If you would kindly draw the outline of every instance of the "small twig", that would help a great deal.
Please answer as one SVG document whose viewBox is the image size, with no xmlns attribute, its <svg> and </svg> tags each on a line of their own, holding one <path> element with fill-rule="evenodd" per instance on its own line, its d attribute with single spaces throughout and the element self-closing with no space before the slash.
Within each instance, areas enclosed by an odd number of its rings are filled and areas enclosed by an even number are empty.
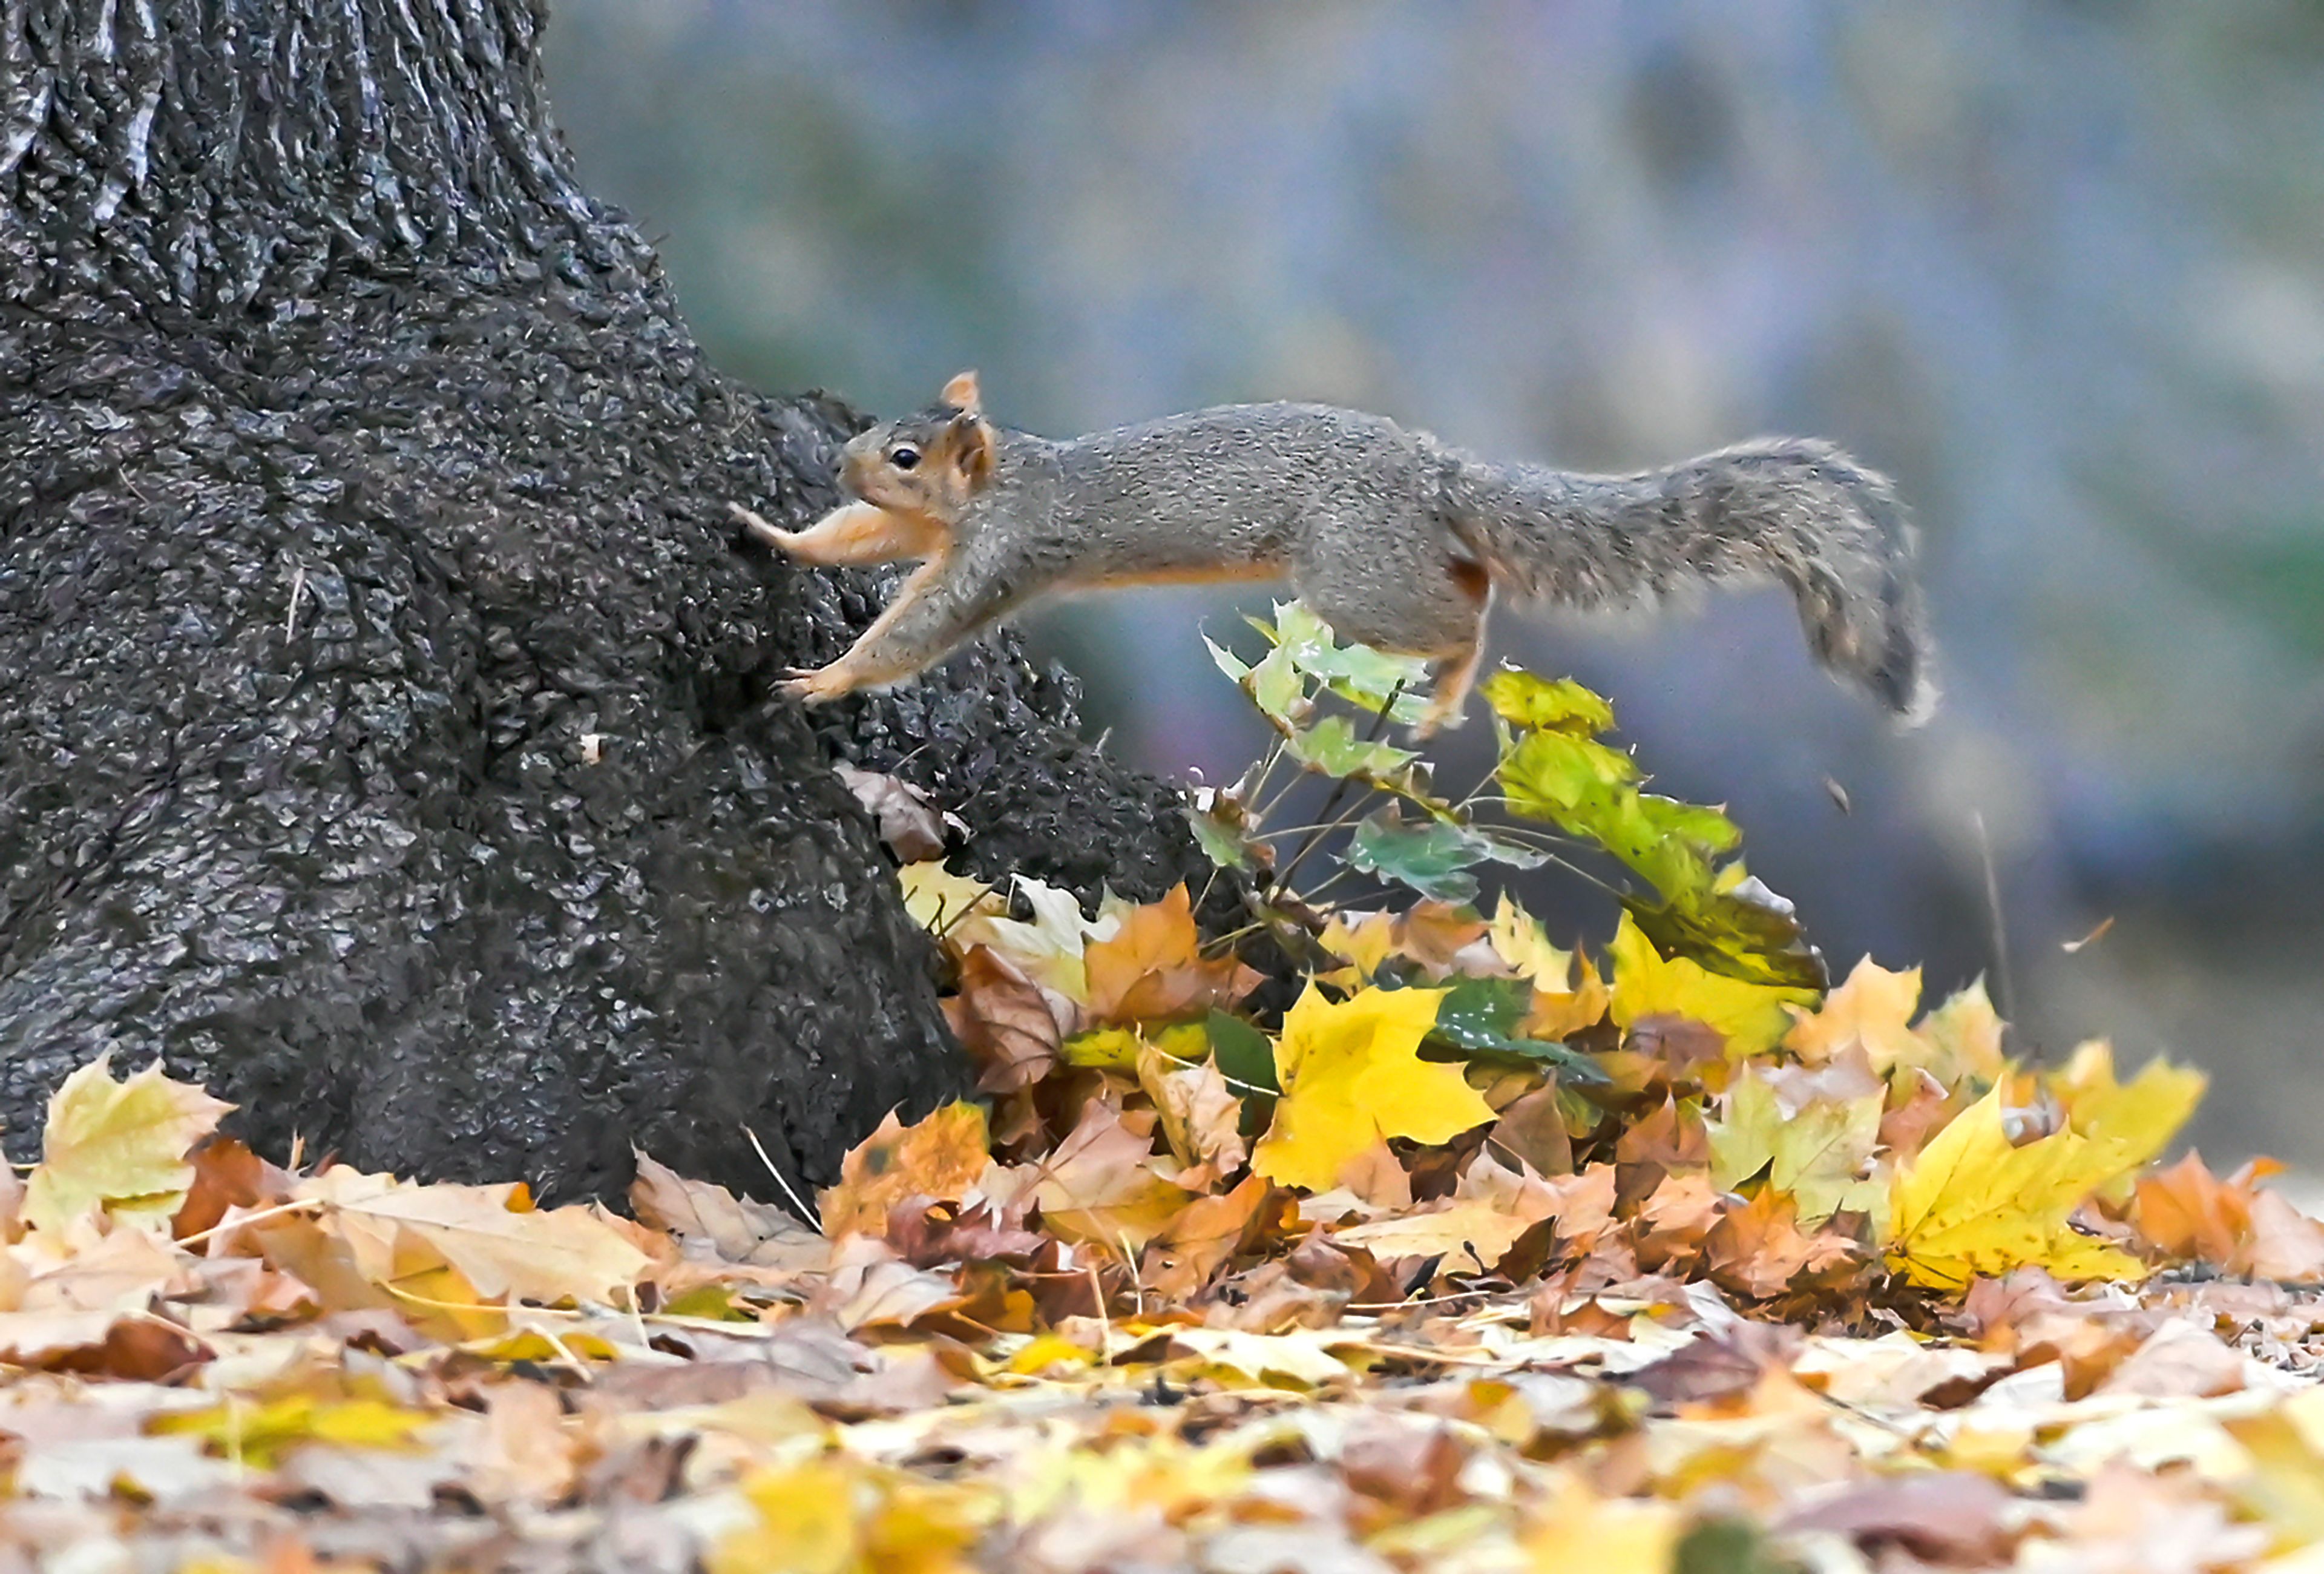
<svg viewBox="0 0 2324 1574">
<path fill-rule="evenodd" d="M 1264 814 L 1256 808 L 1265 785 L 1287 749 L 1287 738 L 1280 733 L 1274 733 L 1269 749 L 1261 756 L 1257 773 L 1250 778 L 1246 802 L 1251 806 L 1251 817 L 1253 824 L 1263 823 Z"/>
<path fill-rule="evenodd" d="M 554 1331 L 545 1327 L 529 1330 L 536 1333 L 549 1344 L 586 1384 L 594 1384 L 594 1375 L 588 1366 L 578 1358 L 574 1353 Z"/>
<path fill-rule="evenodd" d="M 1199 1069 L 1208 1064 L 1227 1086 L 1271 1098 L 1281 1097 L 1279 1089 L 1266 1088 L 1234 1078 L 1217 1069 L 1214 1060 L 1197 1060 L 1175 1055 L 1148 1041 L 1147 1047 L 1153 1049 L 1159 1057 L 1186 1069 Z"/>
<path fill-rule="evenodd" d="M 1144 1315 L 1143 1287 L 1137 1257 L 1126 1232 L 1117 1228 L 1116 1236 L 1124 1254 L 1124 1262 L 1132 1282 L 1135 1297 L 1136 1315 L 1142 1319 Z"/>
<path fill-rule="evenodd" d="M 1258 931 L 1265 927 L 1264 923 L 1255 921 L 1202 941 L 1201 949 L 1208 950 L 1213 948 L 1229 946 L 1242 938 Z"/>
<path fill-rule="evenodd" d="M 308 1198 L 295 1199 L 232 1218 L 221 1220 L 218 1224 L 178 1239 L 176 1245 L 189 1248 L 222 1232 L 288 1213 L 322 1208 L 326 1205 L 323 1199 Z"/>
<path fill-rule="evenodd" d="M 805 1219 L 814 1225 L 818 1234 L 825 1233 L 819 1212 L 803 1199 L 788 1180 L 775 1164 L 752 1129 L 747 1125 L 742 1127 L 756 1152 L 787 1197 Z"/>
<path fill-rule="evenodd" d="M 297 615 L 306 587 L 307 573 L 302 561 L 296 566 L 290 598 L 290 605 L 286 618 L 284 637 L 286 644 L 294 638 Z"/>
<path fill-rule="evenodd" d="M 2001 998 L 1996 1003 L 1997 1012 L 2006 1019 L 2010 1015 L 2015 994 L 1997 866 L 1981 810 L 1972 810 L 1971 818 L 1980 856 L 1991 929 L 1997 983 Z"/>
<path fill-rule="evenodd" d="M 1393 707 L 1404 690 L 1405 682 L 1400 679 L 1391 689 L 1362 740 L 1367 745 L 1377 742 L 1388 725 Z M 1270 883 L 1272 888 L 1287 888 L 1290 877 L 1320 841 L 1323 832 L 1312 832 L 1296 851 L 1290 860 Z M 1316 818 L 1319 822 L 1332 823 L 1355 782 L 1353 777 L 1341 777 Z M 1367 786 L 1367 798 L 1378 788 Z"/>
<path fill-rule="evenodd" d="M 1110 1360 L 1112 1345 L 1112 1330 L 1098 1267 L 1097 1255 L 1093 1254 L 1086 1265 L 1092 1287 L 1097 1316 L 1101 1323 L 1102 1349 Z"/>
<path fill-rule="evenodd" d="M 1500 1292 L 1483 1290 L 1473 1290 L 1425 1297 L 1413 1297 L 1402 1301 L 1384 1302 L 1351 1302 L 1342 1308 L 1342 1311 L 1372 1312 L 1443 1304 L 1489 1296 Z"/>
</svg>

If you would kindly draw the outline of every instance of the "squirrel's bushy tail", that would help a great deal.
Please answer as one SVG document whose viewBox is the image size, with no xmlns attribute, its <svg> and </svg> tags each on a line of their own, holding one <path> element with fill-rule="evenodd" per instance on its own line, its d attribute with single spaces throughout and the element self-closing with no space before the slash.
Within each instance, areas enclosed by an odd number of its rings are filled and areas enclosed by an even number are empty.
<svg viewBox="0 0 2324 1574">
<path fill-rule="evenodd" d="M 1775 578 L 1792 589 L 1813 653 L 1829 671 L 1862 687 L 1910 721 L 1923 719 L 1935 702 L 1927 636 L 1913 569 L 1914 533 L 1889 481 L 1825 442 L 1784 439 L 1754 440 L 1661 469 L 1627 477 L 1590 476 L 1526 465 L 1501 466 L 1454 455 L 1447 486 L 1454 526 L 1510 590 L 1584 607 L 1638 601 L 1692 581 L 1735 577 Z"/>
</svg>

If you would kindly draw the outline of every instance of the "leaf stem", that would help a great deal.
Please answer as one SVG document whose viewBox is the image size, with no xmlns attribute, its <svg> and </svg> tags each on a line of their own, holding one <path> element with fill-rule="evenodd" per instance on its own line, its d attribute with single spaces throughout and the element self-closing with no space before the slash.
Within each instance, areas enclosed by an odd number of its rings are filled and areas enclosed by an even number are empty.
<svg viewBox="0 0 2324 1574">
<path fill-rule="evenodd" d="M 1389 691 L 1362 741 L 1366 745 L 1377 742 L 1388 725 L 1392 709 L 1406 685 L 1400 678 Z M 1323 831 L 1311 831 L 1271 884 L 1274 888 L 1287 888 L 1290 877 L 1318 844 Z M 1318 815 L 1318 821 L 1327 825 L 1334 823 L 1334 817 L 1355 782 L 1352 776 L 1340 778 Z M 1378 788 L 1368 788 L 1365 799 L 1359 800 L 1359 808 Z"/>
</svg>

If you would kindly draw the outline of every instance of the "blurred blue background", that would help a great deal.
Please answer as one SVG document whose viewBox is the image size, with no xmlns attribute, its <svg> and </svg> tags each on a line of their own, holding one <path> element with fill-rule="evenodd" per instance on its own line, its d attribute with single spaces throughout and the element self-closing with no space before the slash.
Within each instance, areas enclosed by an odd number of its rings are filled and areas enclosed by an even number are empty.
<svg viewBox="0 0 2324 1574">
<path fill-rule="evenodd" d="M 2122 3 L 1307 4 L 555 0 L 551 90 L 586 181 L 655 236 L 691 325 L 724 369 L 770 392 L 824 386 L 875 412 L 925 403 L 954 370 L 979 367 L 989 410 L 1004 423 L 1064 435 L 1215 402 L 1318 398 L 1383 412 L 1484 452 L 1609 470 L 1648 466 L 1764 431 L 1829 435 L 1896 476 L 1920 516 L 1948 704 L 1931 727 L 1904 736 L 1811 667 L 1785 598 L 1772 589 L 1647 618 L 1497 617 L 1496 651 L 1601 689 L 1665 791 L 1731 804 L 1757 873 L 1795 900 L 1832 960 L 1925 961 L 1932 993 L 2006 962 L 2023 1050 L 2107 1033 L 2132 1062 L 2165 1049 L 2218 1079 L 2197 1136 L 2227 1161 L 2255 1146 L 2324 1169 L 2324 5 L 2284 0 Z M 1235 628 L 1225 597 L 1177 589 L 1119 595 L 1042 613 L 1030 632 L 1086 680 L 1091 728 L 1154 770 L 1231 777 L 1265 741 L 1198 642 Z M 1606 927 L 1602 904 L 1545 887 L 1535 898 L 1572 931 Z M 1989 912 L 1981 819 L 2005 921 Z"/>
</svg>

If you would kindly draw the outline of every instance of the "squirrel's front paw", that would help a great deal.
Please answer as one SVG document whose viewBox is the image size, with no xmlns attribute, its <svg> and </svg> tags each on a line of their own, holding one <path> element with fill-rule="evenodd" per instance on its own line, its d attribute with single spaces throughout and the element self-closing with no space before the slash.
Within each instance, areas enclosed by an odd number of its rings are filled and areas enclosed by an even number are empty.
<svg viewBox="0 0 2324 1574">
<path fill-rule="evenodd" d="M 844 669 L 844 662 L 835 662 L 818 669 L 788 669 L 786 681 L 779 686 L 782 693 L 809 706 L 825 703 L 847 694 L 855 687 L 855 680 Z"/>
<path fill-rule="evenodd" d="M 744 525 L 748 533 L 755 539 L 781 550 L 789 551 L 798 533 L 779 528 L 742 504 L 729 501 L 730 513 Z"/>
</svg>

